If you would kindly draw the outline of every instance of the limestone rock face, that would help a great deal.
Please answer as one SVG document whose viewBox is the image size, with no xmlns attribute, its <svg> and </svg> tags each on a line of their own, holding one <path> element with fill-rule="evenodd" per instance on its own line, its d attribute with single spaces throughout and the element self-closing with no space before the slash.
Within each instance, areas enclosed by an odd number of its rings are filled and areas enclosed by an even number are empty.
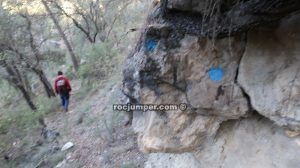
<svg viewBox="0 0 300 168">
<path fill-rule="evenodd" d="M 258 116 L 255 116 L 250 118 L 237 121 L 239 122 L 232 121 L 224 123 L 220 129 L 217 137 L 207 141 L 201 146 L 190 153 L 178 154 L 151 154 L 148 161 L 144 167 L 151 168 L 165 167 L 172 168 L 184 168 L 188 167 L 207 168 L 217 168 L 221 167 L 226 168 L 272 168 L 276 167 L 281 168 L 296 168 L 300 166 L 300 161 L 298 157 L 300 153 L 300 137 L 292 138 L 288 138 L 285 134 L 283 129 L 274 125 L 268 120 Z"/>
<path fill-rule="evenodd" d="M 199 162 L 194 156 L 194 155 L 190 153 L 176 154 L 164 154 L 161 153 L 157 154 L 150 154 L 149 158 L 145 165 L 145 168 L 166 168 L 164 167 L 171 168 L 200 168 L 201 166 Z"/>
<path fill-rule="evenodd" d="M 220 123 L 229 119 L 236 119 L 247 114 L 249 108 L 247 100 L 244 96 L 240 88 L 235 82 L 239 61 L 241 58 L 245 45 L 242 37 L 221 40 L 215 42 L 209 39 L 190 36 L 187 35 L 183 36 L 173 29 L 168 37 L 157 37 L 151 34 L 147 34 L 144 40 L 145 42 L 138 52 L 127 60 L 125 75 L 124 90 L 131 98 L 136 100 L 141 104 L 187 104 L 187 109 L 183 111 L 178 110 L 158 112 L 158 111 L 147 112 L 142 118 L 142 122 L 136 121 L 138 123 L 144 123 L 138 125 L 136 130 L 139 130 L 139 143 L 142 150 L 148 152 L 155 152 L 159 151 L 170 152 L 176 152 L 189 151 L 203 142 L 206 137 L 213 136 L 218 129 Z M 217 81 L 210 76 L 209 71 L 216 67 L 222 70 L 224 74 Z M 155 49 L 151 50 L 147 49 L 147 40 L 152 40 L 155 39 Z M 161 31 L 162 25 L 150 25 L 147 33 L 151 30 Z M 173 37 L 179 39 L 178 44 L 172 44 Z"/>
<path fill-rule="evenodd" d="M 300 53 L 300 15 L 295 15 L 282 20 L 280 26 L 274 31 L 263 30 L 250 33 L 245 53 L 241 62 L 238 80 L 241 85 L 250 97 L 253 108 L 266 117 L 267 117 L 274 121 L 281 126 L 287 126 L 295 130 L 300 130 Z"/>
<path fill-rule="evenodd" d="M 299 152 L 300 108 L 300 14 L 295 13 L 287 16 L 279 15 L 287 12 L 289 8 L 280 0 L 274 1 L 275 11 L 263 7 L 271 1 L 243 1 L 240 6 L 235 6 L 240 10 L 245 9 L 244 13 L 238 13 L 237 16 L 242 15 L 247 19 L 241 24 L 248 23 L 259 25 L 256 20 L 266 20 L 267 14 L 273 14 L 271 21 L 275 18 L 279 20 L 278 22 L 240 34 L 238 32 L 246 29 L 237 30 L 234 35 L 229 37 L 227 29 L 216 26 L 219 32 L 227 32 L 218 38 L 203 37 L 200 33 L 190 33 L 201 31 L 201 23 L 198 18 L 205 9 L 203 4 L 208 1 L 180 0 L 169 0 L 166 9 L 172 9 L 165 17 L 161 16 L 164 12 L 162 6 L 155 7 L 149 17 L 135 50 L 126 60 L 123 73 L 124 78 L 122 89 L 131 104 L 172 105 L 185 105 L 185 109 L 138 111 L 133 111 L 133 119 L 132 126 L 138 134 L 138 143 L 141 150 L 150 153 L 179 153 L 177 154 L 151 154 L 150 159 L 145 166 L 149 168 L 154 167 L 172 167 L 238 168 L 247 168 L 300 167 Z M 267 12 L 265 18 L 257 18 L 256 13 L 263 13 Z M 255 10 L 249 11 L 254 2 Z M 285 128 L 289 130 L 287 135 L 283 132 Z M 298 4 L 298 1 L 288 0 L 292 3 Z M 196 18 L 192 13 L 197 12 Z M 228 1 L 229 4 L 237 1 Z M 225 7 L 221 6 L 226 13 Z M 247 15 L 251 12 L 251 17 Z"/>
<path fill-rule="evenodd" d="M 218 117 L 203 116 L 199 116 L 191 114 L 183 113 L 171 112 L 159 114 L 158 112 L 148 112 L 147 117 L 146 127 L 143 131 L 139 136 L 139 141 L 140 149 L 146 152 L 176 152 L 190 151 L 196 147 L 204 141 L 206 137 L 212 136 L 215 134 L 219 127 L 221 121 Z"/>
</svg>

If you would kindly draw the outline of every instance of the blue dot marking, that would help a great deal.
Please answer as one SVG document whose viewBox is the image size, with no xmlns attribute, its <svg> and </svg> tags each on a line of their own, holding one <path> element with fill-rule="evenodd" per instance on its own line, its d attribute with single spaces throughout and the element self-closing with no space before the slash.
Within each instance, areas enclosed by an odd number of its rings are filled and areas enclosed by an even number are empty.
<svg viewBox="0 0 300 168">
<path fill-rule="evenodd" d="M 208 72 L 208 74 L 211 80 L 217 82 L 221 81 L 223 79 L 224 75 L 224 71 L 219 67 L 215 67 L 211 68 Z"/>
<path fill-rule="evenodd" d="M 154 52 L 154 48 L 155 49 L 157 45 L 157 41 L 153 39 L 148 39 L 146 42 L 146 48 L 147 50 L 152 52 L 153 50 Z"/>
</svg>

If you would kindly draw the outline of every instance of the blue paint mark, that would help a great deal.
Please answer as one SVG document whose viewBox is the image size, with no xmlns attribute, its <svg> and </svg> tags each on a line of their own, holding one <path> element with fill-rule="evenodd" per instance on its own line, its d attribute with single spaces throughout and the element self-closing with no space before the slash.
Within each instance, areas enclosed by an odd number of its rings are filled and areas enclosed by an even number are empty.
<svg viewBox="0 0 300 168">
<path fill-rule="evenodd" d="M 157 45 L 157 41 L 153 39 L 148 39 L 146 42 L 146 49 L 151 52 L 153 52 Z"/>
<path fill-rule="evenodd" d="M 215 67 L 211 68 L 208 72 L 208 74 L 211 80 L 217 82 L 221 81 L 223 79 L 224 75 L 224 71 L 219 67 Z"/>
</svg>

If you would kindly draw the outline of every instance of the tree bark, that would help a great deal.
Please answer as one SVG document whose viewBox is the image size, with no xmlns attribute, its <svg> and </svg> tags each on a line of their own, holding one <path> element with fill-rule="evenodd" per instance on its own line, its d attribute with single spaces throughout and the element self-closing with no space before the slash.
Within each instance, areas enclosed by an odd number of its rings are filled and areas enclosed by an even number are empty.
<svg viewBox="0 0 300 168">
<path fill-rule="evenodd" d="M 32 69 L 39 77 L 39 78 L 43 85 L 48 97 L 50 97 L 48 98 L 54 97 L 56 96 L 52 87 L 52 86 L 44 73 L 43 70 L 39 70 L 39 69 L 34 68 Z"/>
<path fill-rule="evenodd" d="M 23 71 L 21 72 L 23 79 L 22 78 L 23 82 L 23 83 L 27 91 L 30 92 L 31 96 L 33 94 L 30 83 L 30 81 L 29 81 L 27 72 Z"/>
<path fill-rule="evenodd" d="M 30 108 L 34 111 L 38 110 L 37 109 L 37 108 L 33 102 L 29 94 L 23 86 L 24 85 L 17 85 L 17 86 L 22 93 L 24 98 L 25 98 L 26 101 Z"/>
<path fill-rule="evenodd" d="M 73 17 L 69 14 L 60 6 L 59 6 L 57 2 L 55 2 L 55 4 L 56 8 L 60 10 L 65 16 L 72 20 L 72 21 L 77 28 L 84 33 L 84 34 L 90 43 L 95 43 L 96 41 L 96 37 L 98 32 L 96 30 L 94 38 L 92 38 L 92 31 L 91 33 L 89 26 L 90 28 L 89 21 L 88 23 L 86 16 L 85 18 L 84 14 L 81 15 L 85 21 L 87 28 L 86 30 L 83 25 L 82 25 Z"/>
<path fill-rule="evenodd" d="M 26 64 L 26 68 L 27 68 L 34 72 L 39 78 L 43 85 L 48 97 L 51 98 L 56 96 L 54 91 L 48 79 L 44 73 L 44 71 L 40 68 L 39 67 L 39 57 L 40 55 L 37 49 L 36 52 L 34 52 L 36 56 L 37 62 L 35 66 L 31 65 L 31 63 L 24 58 L 24 55 L 17 50 L 12 48 L 9 49 L 14 52 L 18 55 L 20 60 L 24 61 Z"/>
<path fill-rule="evenodd" d="M 16 73 L 15 72 L 14 68 L 7 64 L 5 60 L 3 66 L 4 66 L 7 73 L 9 75 L 7 79 L 8 82 L 20 90 L 27 103 L 32 110 L 35 111 L 37 110 L 37 108 L 33 102 L 31 98 L 30 94 L 26 89 L 23 84 L 22 81 L 19 80 Z"/>
<path fill-rule="evenodd" d="M 17 79 L 24 88 L 29 95 L 33 95 L 26 73 L 24 71 L 20 71 L 16 65 L 13 65 L 12 68 L 13 71 L 14 69 L 14 74 L 16 75 Z"/>
<path fill-rule="evenodd" d="M 32 23 L 28 15 L 26 14 L 21 14 L 21 16 L 25 18 L 27 22 L 27 30 L 29 34 L 30 47 L 35 56 L 36 60 L 36 64 L 35 65 L 31 65 L 29 62 L 24 60 L 28 67 L 30 69 L 38 76 L 43 85 L 48 97 L 50 98 L 56 96 L 54 91 L 49 81 L 44 73 L 44 72 L 41 67 L 40 69 L 39 63 L 40 63 L 41 54 L 38 48 L 35 43 L 34 37 L 32 31 Z M 23 56 L 21 53 L 16 50 L 15 52 L 21 57 L 19 58 L 23 58 Z"/>
<path fill-rule="evenodd" d="M 55 25 L 60 35 L 64 42 L 71 57 L 75 71 L 78 71 L 79 66 L 78 61 L 76 57 L 72 47 L 66 36 L 61 27 L 59 24 L 58 20 L 55 17 L 49 6 L 46 1 L 47 0 L 41 0 L 41 1 L 45 8 Z"/>
</svg>

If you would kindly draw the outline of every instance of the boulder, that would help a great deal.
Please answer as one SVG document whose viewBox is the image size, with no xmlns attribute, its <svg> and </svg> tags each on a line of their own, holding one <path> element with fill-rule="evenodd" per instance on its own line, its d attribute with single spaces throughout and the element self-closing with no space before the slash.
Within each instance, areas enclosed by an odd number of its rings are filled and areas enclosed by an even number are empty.
<svg viewBox="0 0 300 168">
<path fill-rule="evenodd" d="M 299 53 L 300 39 L 300 14 L 284 18 L 277 29 L 273 30 L 267 29 L 251 32 L 248 36 L 248 41 L 244 56 L 241 62 L 238 80 L 241 85 L 249 96 L 251 100 L 251 105 L 257 112 L 283 126 L 287 126 L 291 129 L 298 131 L 300 130 L 300 57 Z"/>
<path fill-rule="evenodd" d="M 195 168 L 193 167 L 202 168 L 251 168 L 272 168 L 276 167 L 281 168 L 296 168 L 300 166 L 300 161 L 298 157 L 300 153 L 300 137 L 289 138 L 285 134 L 283 128 L 273 125 L 271 121 L 256 115 L 246 119 L 241 119 L 237 121 L 233 121 L 225 122 L 220 129 L 217 138 L 207 139 L 202 145 L 197 148 L 195 148 L 193 152 L 179 154 L 163 153 L 156 153 L 150 154 L 148 161 L 145 163 L 145 167 L 150 168 L 156 168 L 160 167 L 169 168 L 184 168 L 188 167 Z"/>
<path fill-rule="evenodd" d="M 148 161 L 146 162 L 144 167 L 147 168 L 201 168 L 201 166 L 197 159 L 191 153 L 175 154 L 167 154 L 160 153 L 156 154 L 150 154 Z"/>
<path fill-rule="evenodd" d="M 242 168 L 300 167 L 299 159 L 295 157 L 299 155 L 300 109 L 300 57 L 299 53 L 300 39 L 300 13 L 293 13 L 300 10 L 300 1 L 294 0 L 278 0 L 270 1 L 266 0 L 248 1 L 223 0 L 219 1 L 169 0 L 162 0 L 161 6 L 155 6 L 153 12 L 149 16 L 145 27 L 134 51 L 127 58 L 124 65 L 122 90 L 129 103 L 136 104 L 171 104 L 176 105 L 185 104 L 187 108 L 183 110 L 177 109 L 166 111 L 151 110 L 146 112 L 138 111 L 133 111 L 133 128 L 138 134 L 138 144 L 141 151 L 160 154 L 151 154 L 145 167 L 177 167 Z M 208 2 L 214 8 L 206 7 Z M 212 12 L 208 16 L 207 11 Z"/>
</svg>

